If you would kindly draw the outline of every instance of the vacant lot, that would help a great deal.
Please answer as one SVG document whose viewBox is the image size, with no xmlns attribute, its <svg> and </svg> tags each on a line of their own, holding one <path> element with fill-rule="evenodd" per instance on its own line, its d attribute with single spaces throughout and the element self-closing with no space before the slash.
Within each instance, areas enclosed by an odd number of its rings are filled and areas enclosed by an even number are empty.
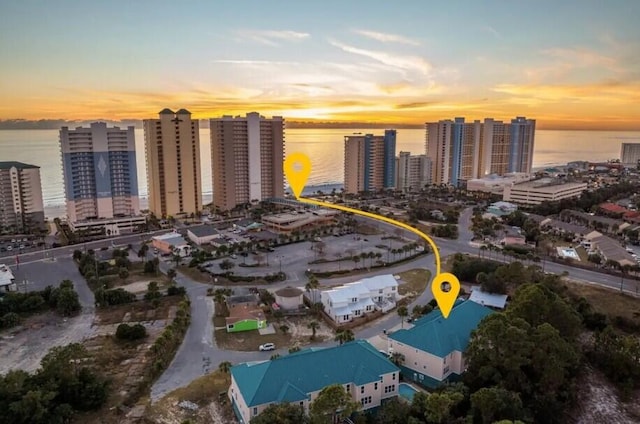
<svg viewBox="0 0 640 424">
<path fill-rule="evenodd" d="M 401 295 L 411 297 L 418 297 L 426 288 L 431 279 L 431 272 L 426 269 L 413 269 L 411 270 L 405 271 L 398 274 L 400 277 L 400 284 L 398 288 L 398 293 Z"/>
<path fill-rule="evenodd" d="M 598 312 L 605 314 L 611 319 L 617 316 L 621 316 L 631 320 L 638 325 L 640 325 L 640 299 L 631 295 L 621 293 L 617 291 L 583 283 L 577 283 L 565 280 L 567 285 L 572 293 L 585 298 L 593 307 Z"/>
<path fill-rule="evenodd" d="M 153 405 L 148 407 L 144 414 L 147 422 L 170 424 L 180 424 L 188 420 L 194 424 L 227 423 L 236 422 L 226 393 L 230 384 L 230 376 L 220 371 L 216 371 L 197 379 L 187 386 L 176 390 L 168 394 Z M 182 401 L 192 402 L 198 406 L 198 410 L 194 411 L 178 406 Z"/>
<path fill-rule="evenodd" d="M 274 343 L 277 348 L 299 346 L 307 345 L 313 342 L 320 342 L 334 338 L 333 331 L 325 324 L 322 318 L 308 317 L 295 317 L 283 318 L 279 321 L 275 320 L 269 320 L 267 324 L 272 324 L 276 331 L 276 334 L 270 334 L 262 335 L 256 330 L 234 333 L 228 333 L 224 327 L 224 318 L 218 317 L 214 319 L 214 325 L 216 328 L 214 336 L 217 344 L 221 349 L 243 351 L 256 351 L 261 344 L 268 343 Z M 312 332 L 308 325 L 311 321 L 315 321 L 321 326 L 316 332 L 316 337 L 313 341 L 311 340 Z M 286 325 L 288 328 L 286 335 L 279 327 Z"/>
</svg>

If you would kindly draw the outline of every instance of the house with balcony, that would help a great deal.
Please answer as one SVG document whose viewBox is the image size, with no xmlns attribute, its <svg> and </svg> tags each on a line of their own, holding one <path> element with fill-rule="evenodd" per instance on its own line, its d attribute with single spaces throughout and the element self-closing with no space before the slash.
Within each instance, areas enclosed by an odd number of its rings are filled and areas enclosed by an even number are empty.
<svg viewBox="0 0 640 424">
<path fill-rule="evenodd" d="M 383 401 L 397 396 L 400 374 L 400 369 L 364 340 L 356 340 L 342 345 L 328 348 L 311 348 L 268 361 L 244 363 L 232 367 L 230 371 L 231 379 L 228 395 L 238 421 L 242 424 L 248 424 L 252 418 L 258 415 L 272 403 L 289 403 L 301 406 L 307 414 L 311 403 L 316 399 L 323 388 L 336 384 L 342 385 L 347 393 L 366 410 L 380 406 Z"/>
<path fill-rule="evenodd" d="M 470 300 L 458 300 L 454 306 L 448 318 L 443 317 L 439 308 L 435 310 L 414 322 L 414 326 L 409 329 L 402 329 L 389 334 L 389 353 L 401 353 L 404 359 L 400 366 L 404 379 L 413 381 L 426 387 L 434 388 L 447 381 L 456 381 L 466 368 L 464 354 L 470 339 L 471 333 L 485 317 L 494 311 L 480 304 Z"/>
<path fill-rule="evenodd" d="M 351 321 L 355 318 L 360 317 L 375 310 L 380 310 L 386 312 L 395 307 L 396 303 L 398 283 L 392 275 L 381 275 L 346 284 L 345 285 L 321 292 L 321 302 L 324 306 L 324 310 L 335 322 L 339 324 Z"/>
</svg>

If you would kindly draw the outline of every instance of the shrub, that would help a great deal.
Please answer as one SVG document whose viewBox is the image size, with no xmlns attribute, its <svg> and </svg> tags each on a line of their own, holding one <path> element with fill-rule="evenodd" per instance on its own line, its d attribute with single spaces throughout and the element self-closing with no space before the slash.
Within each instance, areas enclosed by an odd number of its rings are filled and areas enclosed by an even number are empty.
<svg viewBox="0 0 640 424">
<path fill-rule="evenodd" d="M 136 299 L 136 295 L 127 291 L 122 288 L 107 290 L 100 288 L 95 291 L 95 301 L 97 305 L 102 306 L 106 306 L 130 303 L 134 302 Z"/>
<path fill-rule="evenodd" d="M 170 296 L 181 295 L 185 295 L 186 293 L 186 288 L 182 286 L 172 285 L 168 287 L 167 291 L 167 295 Z"/>
<path fill-rule="evenodd" d="M 10 328 L 15 326 L 19 324 L 20 323 L 20 319 L 19 315 L 13 312 L 9 312 L 0 318 L 0 326 L 4 328 Z"/>
<path fill-rule="evenodd" d="M 147 333 L 146 329 L 143 325 L 139 324 L 130 325 L 125 323 L 121 323 L 117 328 L 116 333 L 116 338 L 123 340 L 139 340 L 147 337 Z"/>
</svg>

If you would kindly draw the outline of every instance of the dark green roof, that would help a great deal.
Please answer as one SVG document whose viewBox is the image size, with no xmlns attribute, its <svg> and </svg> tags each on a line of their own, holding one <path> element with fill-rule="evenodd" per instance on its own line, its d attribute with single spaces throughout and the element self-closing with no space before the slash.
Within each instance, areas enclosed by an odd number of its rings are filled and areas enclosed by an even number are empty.
<svg viewBox="0 0 640 424">
<path fill-rule="evenodd" d="M 275 402 L 297 402 L 308 399 L 308 394 L 320 390 L 328 385 L 352 383 L 358 385 L 379 381 L 382 375 L 393 372 L 400 372 L 398 368 L 366 341 L 358 340 L 334 347 L 322 349 L 307 349 L 272 360 L 258 363 L 242 363 L 231 368 L 231 372 L 248 407 Z"/>
<path fill-rule="evenodd" d="M 28 169 L 41 168 L 38 166 L 15 161 L 7 161 L 5 162 L 0 162 L 0 169 L 9 169 L 13 167 L 15 167 L 19 169 Z"/>
<path fill-rule="evenodd" d="M 183 108 L 181 109 L 180 109 L 175 113 L 178 114 L 192 114 L 189 111 Z"/>
<path fill-rule="evenodd" d="M 442 358 L 454 351 L 464 352 L 468 344 L 471 333 L 478 325 L 483 318 L 493 312 L 492 310 L 472 301 L 462 301 L 458 300 L 447 319 L 443 317 L 441 311 L 437 309 L 415 321 L 413 328 L 399 330 L 393 333 L 389 337 L 394 340 Z"/>
<path fill-rule="evenodd" d="M 173 116 L 174 112 L 171 109 L 167 108 L 163 109 L 163 110 L 158 113 L 160 114 L 172 114 Z"/>
</svg>

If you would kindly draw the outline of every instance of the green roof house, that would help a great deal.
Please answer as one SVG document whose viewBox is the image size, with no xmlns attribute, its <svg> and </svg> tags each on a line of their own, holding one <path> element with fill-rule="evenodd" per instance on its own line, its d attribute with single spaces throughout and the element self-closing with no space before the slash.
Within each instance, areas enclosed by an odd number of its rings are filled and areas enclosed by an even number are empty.
<svg viewBox="0 0 640 424">
<path fill-rule="evenodd" d="M 471 333 L 478 325 L 482 319 L 494 311 L 472 301 L 464 301 L 458 300 L 454 306 L 448 318 L 443 318 L 441 311 L 437 309 L 417 320 L 412 328 L 399 330 L 389 335 L 389 351 L 401 353 L 404 357 L 401 369 L 405 379 L 414 381 L 428 387 L 435 387 L 447 380 L 456 380 L 466 368 L 463 354 L 469 342 Z"/>
<path fill-rule="evenodd" d="M 400 370 L 365 340 L 358 340 L 334 347 L 322 349 L 308 349 L 264 362 L 239 364 L 231 368 L 231 384 L 228 395 L 240 424 L 248 424 L 252 418 L 258 415 L 271 403 L 291 403 L 302 406 L 307 412 L 310 404 L 324 387 L 334 384 L 341 384 L 356 402 L 360 402 L 363 410 L 380 406 L 382 400 L 397 396 Z"/>
</svg>

